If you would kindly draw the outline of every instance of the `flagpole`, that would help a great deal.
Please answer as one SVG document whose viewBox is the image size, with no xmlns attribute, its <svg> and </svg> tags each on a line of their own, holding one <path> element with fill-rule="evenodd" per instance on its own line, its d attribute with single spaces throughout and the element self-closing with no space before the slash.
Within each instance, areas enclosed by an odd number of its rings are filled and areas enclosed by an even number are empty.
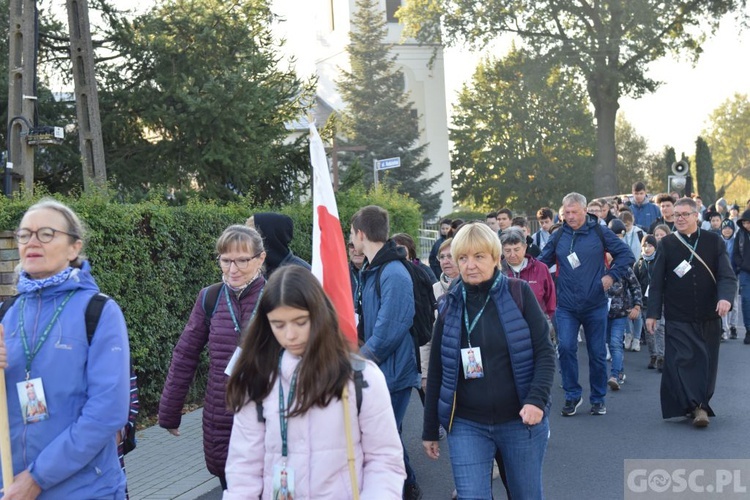
<svg viewBox="0 0 750 500">
<path fill-rule="evenodd" d="M 13 483 L 13 469 L 9 428 L 7 400 L 7 394 L 5 380 L 5 368 L 0 369 L 0 460 L 2 468 L 3 487 L 6 488 Z M 4 328 L 0 324 L 0 339 L 4 340 Z"/>
</svg>

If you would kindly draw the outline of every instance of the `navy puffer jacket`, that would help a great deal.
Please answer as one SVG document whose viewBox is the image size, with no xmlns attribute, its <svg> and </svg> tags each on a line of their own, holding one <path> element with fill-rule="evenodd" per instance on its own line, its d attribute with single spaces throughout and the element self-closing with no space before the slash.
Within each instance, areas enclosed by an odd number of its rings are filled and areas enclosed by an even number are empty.
<svg viewBox="0 0 750 500">
<path fill-rule="evenodd" d="M 213 474 L 223 476 L 234 414 L 226 408 L 226 385 L 228 378 L 224 371 L 233 353 L 239 344 L 239 334 L 235 329 L 225 292 L 226 287 L 222 287 L 210 323 L 207 327 L 203 303 L 207 288 L 202 289 L 199 293 L 187 324 L 174 350 L 172 360 L 159 405 L 159 426 L 168 429 L 175 429 L 180 426 L 182 410 L 189 387 L 193 379 L 203 350 L 208 344 L 209 352 L 209 371 L 203 411 L 203 435 L 205 459 L 208 470 Z M 239 298 L 230 290 L 228 296 L 237 321 L 242 329 L 250 320 L 266 280 L 259 277 L 244 290 Z"/>
</svg>

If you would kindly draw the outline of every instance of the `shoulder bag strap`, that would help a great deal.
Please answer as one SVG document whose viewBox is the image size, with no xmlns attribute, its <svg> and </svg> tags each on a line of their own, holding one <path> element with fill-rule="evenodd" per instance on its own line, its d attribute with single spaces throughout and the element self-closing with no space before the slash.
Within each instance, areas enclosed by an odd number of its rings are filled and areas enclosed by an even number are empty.
<svg viewBox="0 0 750 500">
<path fill-rule="evenodd" d="M 345 432 L 347 444 L 347 458 L 352 488 L 352 498 L 355 500 L 359 500 L 359 493 L 357 477 L 355 466 L 355 459 L 352 435 L 351 420 L 349 405 L 348 385 L 344 385 L 342 393 L 342 399 L 344 414 Z"/>
</svg>

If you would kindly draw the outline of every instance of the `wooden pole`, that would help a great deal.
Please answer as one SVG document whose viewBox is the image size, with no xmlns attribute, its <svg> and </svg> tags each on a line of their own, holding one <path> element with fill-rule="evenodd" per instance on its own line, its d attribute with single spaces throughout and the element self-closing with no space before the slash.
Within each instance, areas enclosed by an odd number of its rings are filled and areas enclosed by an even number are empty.
<svg viewBox="0 0 750 500">
<path fill-rule="evenodd" d="M 3 487 L 6 488 L 13 483 L 13 477 L 14 479 L 9 426 L 7 400 L 7 394 L 5 380 L 5 373 L 4 369 L 0 369 L 0 460 L 2 467 Z M 0 323 L 0 338 L 4 343 L 4 329 Z"/>
</svg>

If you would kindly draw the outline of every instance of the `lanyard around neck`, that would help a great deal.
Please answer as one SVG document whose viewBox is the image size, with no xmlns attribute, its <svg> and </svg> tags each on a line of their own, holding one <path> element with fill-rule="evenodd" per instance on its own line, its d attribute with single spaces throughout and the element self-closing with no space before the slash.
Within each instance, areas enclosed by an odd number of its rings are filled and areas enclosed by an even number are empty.
<svg viewBox="0 0 750 500">
<path fill-rule="evenodd" d="M 59 317 L 62 311 L 77 290 L 71 290 L 56 309 L 50 321 L 44 329 L 39 339 L 35 345 L 33 351 L 29 348 L 28 338 L 25 330 L 24 309 L 26 298 L 25 296 L 21 299 L 19 317 L 19 331 L 22 342 L 24 353 L 26 360 L 26 380 L 30 378 L 31 365 L 33 360 L 46 340 L 53 327 L 53 325 Z"/>
<path fill-rule="evenodd" d="M 491 297 L 491 291 L 497 284 L 501 278 L 502 273 L 499 273 L 487 293 L 487 296 L 481 308 L 470 324 L 469 324 L 467 304 L 467 297 L 465 285 L 462 288 L 462 293 L 464 305 L 464 321 L 467 332 L 467 340 L 469 348 L 471 348 L 471 342 L 470 337 L 485 309 Z"/>
<path fill-rule="evenodd" d="M 228 287 L 225 283 L 223 286 L 226 301 L 230 314 L 232 321 L 234 325 L 235 332 L 239 334 L 241 330 L 237 317 L 233 308 L 231 300 L 229 294 Z M 256 302 L 250 318 L 251 323 L 258 309 L 259 304 L 263 294 L 264 288 L 261 288 L 258 298 Z"/>
<path fill-rule="evenodd" d="M 695 250 L 696 250 L 700 235 L 700 228 L 698 228 L 697 233 L 696 241 L 695 242 L 692 246 L 692 250 L 689 260 L 686 262 L 691 263 L 695 255 Z M 688 236 L 685 236 L 678 232 L 678 237 L 683 239 L 686 245 L 690 247 L 692 245 L 690 245 L 688 240 Z"/>
<path fill-rule="evenodd" d="M 284 351 L 283 348 L 279 355 L 278 371 L 279 383 L 279 409 L 280 427 L 282 443 L 282 457 L 285 459 L 288 455 L 288 443 L 287 439 L 288 423 L 288 418 L 287 414 L 290 409 L 293 402 L 296 389 L 297 379 L 299 368 L 299 363 L 294 371 L 291 379 L 288 398 L 285 405 L 282 378 L 281 380 L 282 366 L 282 359 Z"/>
</svg>

